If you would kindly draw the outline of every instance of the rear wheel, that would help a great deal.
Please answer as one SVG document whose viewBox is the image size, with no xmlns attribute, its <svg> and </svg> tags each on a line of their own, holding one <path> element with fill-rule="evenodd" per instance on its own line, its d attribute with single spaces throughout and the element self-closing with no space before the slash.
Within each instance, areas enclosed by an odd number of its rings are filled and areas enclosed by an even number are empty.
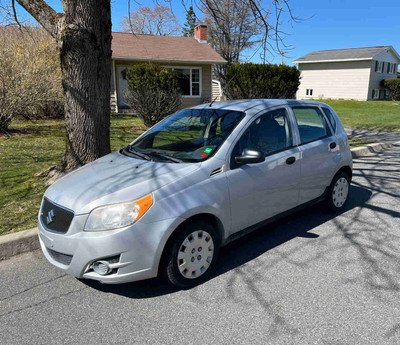
<svg viewBox="0 0 400 345">
<path fill-rule="evenodd" d="M 210 274 L 215 265 L 219 249 L 219 242 L 216 230 L 208 223 L 200 221 L 196 221 L 188 224 L 183 227 L 175 237 L 167 250 L 166 257 L 166 262 L 165 273 L 169 281 L 176 286 L 183 288 L 188 288 L 196 285 L 204 281 Z"/>
<path fill-rule="evenodd" d="M 343 172 L 338 172 L 335 176 L 330 186 L 326 197 L 326 201 L 328 209 L 333 212 L 339 212 L 344 209 L 348 199 L 350 187 L 350 179 L 348 175 Z"/>
</svg>

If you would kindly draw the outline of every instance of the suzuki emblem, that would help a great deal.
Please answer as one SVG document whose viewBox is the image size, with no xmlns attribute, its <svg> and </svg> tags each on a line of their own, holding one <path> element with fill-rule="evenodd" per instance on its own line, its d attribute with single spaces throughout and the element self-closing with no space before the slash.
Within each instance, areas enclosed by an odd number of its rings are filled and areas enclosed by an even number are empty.
<svg viewBox="0 0 400 345">
<path fill-rule="evenodd" d="M 55 215 L 53 209 L 52 209 L 48 212 L 47 219 L 47 224 L 48 224 L 52 223 L 54 218 L 55 218 Z"/>
</svg>

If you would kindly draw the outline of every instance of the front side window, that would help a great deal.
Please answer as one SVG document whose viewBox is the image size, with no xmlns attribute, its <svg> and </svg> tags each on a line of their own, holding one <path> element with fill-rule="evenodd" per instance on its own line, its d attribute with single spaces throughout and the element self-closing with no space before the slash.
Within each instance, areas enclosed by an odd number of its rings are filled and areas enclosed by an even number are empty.
<svg viewBox="0 0 400 345">
<path fill-rule="evenodd" d="M 330 135 L 324 116 L 318 108 L 310 107 L 292 107 L 296 119 L 300 136 L 301 144 L 305 144 L 325 137 Z"/>
<path fill-rule="evenodd" d="M 201 86 L 200 88 L 201 80 L 201 73 L 199 68 L 172 68 L 178 74 L 178 80 L 183 96 L 196 96 L 196 97 L 201 95 Z"/>
<path fill-rule="evenodd" d="M 122 153 L 136 155 L 140 158 L 149 160 L 172 161 L 177 163 L 184 162 L 197 162 L 205 160 L 216 152 L 237 125 L 244 118 L 244 113 L 238 111 L 211 109 L 185 109 L 169 117 L 161 122 L 149 131 L 142 137 L 132 144 L 125 148 Z"/>
<path fill-rule="evenodd" d="M 235 162 L 234 158 L 242 153 L 244 149 L 250 149 L 260 151 L 266 156 L 282 151 L 292 146 L 292 141 L 289 122 L 286 109 L 279 109 L 268 112 L 254 120 L 244 133 L 236 144 L 232 152 L 231 165 L 235 167 Z"/>
</svg>

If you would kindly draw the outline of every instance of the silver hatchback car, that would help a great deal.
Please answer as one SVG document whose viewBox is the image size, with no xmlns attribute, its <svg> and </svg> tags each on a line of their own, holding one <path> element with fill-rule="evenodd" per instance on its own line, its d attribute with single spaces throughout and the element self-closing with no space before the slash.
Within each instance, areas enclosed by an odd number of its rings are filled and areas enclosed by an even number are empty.
<svg viewBox="0 0 400 345">
<path fill-rule="evenodd" d="M 133 141 L 130 145 L 71 172 L 49 187 L 45 193 L 39 214 L 39 235 L 42 251 L 49 262 L 76 277 L 98 280 L 103 283 L 124 283 L 164 275 L 175 285 L 186 288 L 204 281 L 215 266 L 220 247 L 263 224 L 312 203 L 324 200 L 331 211 L 342 211 L 348 198 L 352 171 L 352 161 L 346 134 L 334 110 L 324 103 L 292 100 L 239 100 L 198 106 L 180 111 L 162 121 Z"/>
</svg>

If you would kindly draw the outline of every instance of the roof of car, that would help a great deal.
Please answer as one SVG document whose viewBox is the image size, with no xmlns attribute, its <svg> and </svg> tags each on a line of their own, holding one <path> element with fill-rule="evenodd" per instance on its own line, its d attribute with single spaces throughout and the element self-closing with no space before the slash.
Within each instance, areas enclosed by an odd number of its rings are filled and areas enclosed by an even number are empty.
<svg viewBox="0 0 400 345">
<path fill-rule="evenodd" d="M 278 106 L 291 105 L 326 105 L 320 102 L 303 100 L 283 99 L 244 99 L 240 100 L 233 100 L 218 102 L 214 102 L 210 108 L 210 104 L 203 104 L 192 108 L 201 109 L 209 108 L 212 109 L 223 109 L 239 111 L 246 111 L 252 108 L 259 106 L 263 106 L 267 108 Z"/>
</svg>

